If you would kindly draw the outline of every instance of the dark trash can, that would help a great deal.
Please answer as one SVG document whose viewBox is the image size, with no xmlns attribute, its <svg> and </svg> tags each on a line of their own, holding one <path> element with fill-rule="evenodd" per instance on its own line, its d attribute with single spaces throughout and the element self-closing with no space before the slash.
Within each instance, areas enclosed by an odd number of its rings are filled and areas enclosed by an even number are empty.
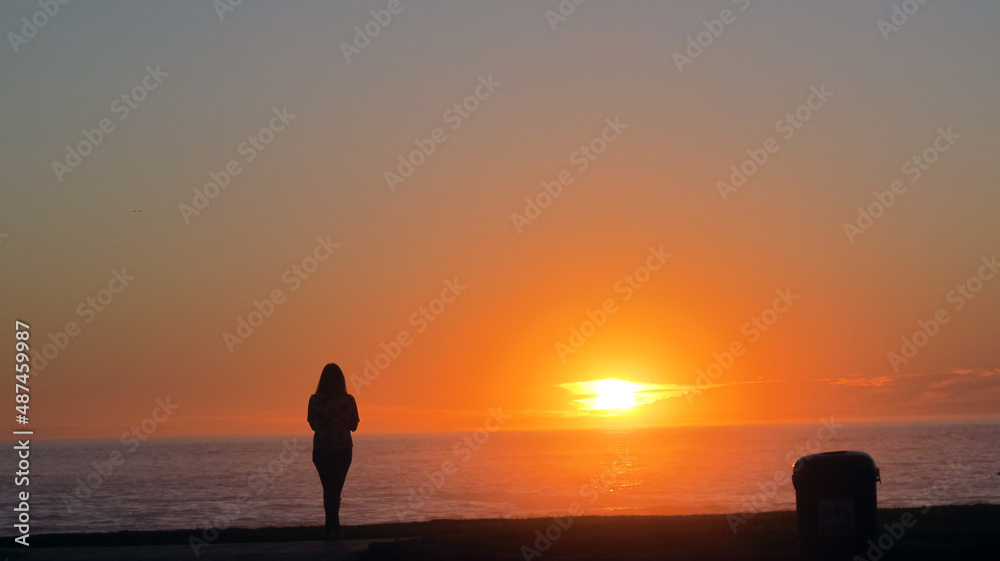
<svg viewBox="0 0 1000 561">
<path fill-rule="evenodd" d="M 797 519 L 802 556 L 807 561 L 833 561 L 850 560 L 855 554 L 863 557 L 868 540 L 877 540 L 877 496 L 876 485 L 880 480 L 879 470 L 869 454 L 857 451 L 839 451 L 802 456 L 794 464 L 792 479 L 796 494 Z"/>
</svg>

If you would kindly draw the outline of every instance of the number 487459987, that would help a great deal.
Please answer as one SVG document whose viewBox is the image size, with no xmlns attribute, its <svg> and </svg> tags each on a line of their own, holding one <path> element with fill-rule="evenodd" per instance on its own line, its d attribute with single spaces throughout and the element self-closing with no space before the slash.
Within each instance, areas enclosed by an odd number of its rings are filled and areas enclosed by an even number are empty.
<svg viewBox="0 0 1000 561">
<path fill-rule="evenodd" d="M 30 359 L 27 353 L 29 349 L 28 341 L 30 337 L 30 325 L 16 320 L 15 325 L 16 336 L 15 348 L 16 354 L 15 377 L 16 381 L 15 386 L 16 393 L 15 398 L 16 404 L 15 408 L 17 412 L 16 421 L 20 424 L 24 425 L 28 424 L 29 393 Z"/>
</svg>

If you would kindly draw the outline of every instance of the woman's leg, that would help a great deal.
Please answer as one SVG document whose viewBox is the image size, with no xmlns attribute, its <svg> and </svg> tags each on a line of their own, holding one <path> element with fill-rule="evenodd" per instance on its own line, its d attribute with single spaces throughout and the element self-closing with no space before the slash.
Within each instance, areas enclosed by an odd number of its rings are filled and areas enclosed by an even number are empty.
<svg viewBox="0 0 1000 561">
<path fill-rule="evenodd" d="M 334 465 L 333 474 L 335 479 L 336 491 L 339 500 L 352 460 L 352 448 L 336 449 L 336 454 L 333 460 Z"/>
<path fill-rule="evenodd" d="M 340 526 L 339 515 L 339 509 L 341 501 L 341 495 L 348 471 L 352 461 L 352 448 L 331 450 L 331 468 L 330 472 L 331 496 L 335 498 L 335 503 L 333 507 L 334 528 L 338 530 Z"/>
<path fill-rule="evenodd" d="M 325 527 L 326 531 L 336 530 L 340 527 L 338 518 L 340 490 L 336 488 L 336 470 L 334 458 L 330 450 L 313 449 L 313 460 L 320 478 L 323 490 L 323 502 L 325 514 Z"/>
<path fill-rule="evenodd" d="M 341 494 L 352 459 L 352 448 L 343 449 L 313 449 L 313 460 L 319 474 L 323 489 L 323 499 L 326 518 L 325 527 L 327 531 L 339 532 L 339 511 L 341 500 Z"/>
</svg>

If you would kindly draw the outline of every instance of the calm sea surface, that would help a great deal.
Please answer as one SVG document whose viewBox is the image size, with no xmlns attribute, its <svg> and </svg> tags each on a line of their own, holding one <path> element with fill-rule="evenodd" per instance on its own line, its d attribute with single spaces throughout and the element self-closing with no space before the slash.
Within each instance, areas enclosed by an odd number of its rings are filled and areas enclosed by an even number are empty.
<svg viewBox="0 0 1000 561">
<path fill-rule="evenodd" d="M 904 507 L 931 504 L 1000 503 L 1000 423 L 824 425 L 803 425 L 643 429 L 624 432 L 571 431 L 479 433 L 479 444 L 472 433 L 417 435 L 355 436 L 354 459 L 343 494 L 342 521 L 352 524 L 455 518 L 543 516 L 564 513 L 576 502 L 589 514 L 676 514 L 741 512 L 794 509 L 794 491 L 789 478 L 791 463 L 801 455 L 816 451 L 861 450 L 871 454 L 880 468 L 879 506 Z M 31 443 L 31 533 L 175 529 L 217 526 L 249 527 L 322 524 L 321 486 L 311 461 L 310 436 L 280 438 L 213 440 L 150 440 L 133 449 L 114 440 L 67 443 Z M 0 486 L 4 506 L 4 535 L 14 535 L 12 503 L 17 491 L 10 476 Z M 12 451 L 2 457 L 4 473 L 16 472 Z M 115 450 L 122 454 L 117 466 L 105 462 Z"/>
</svg>

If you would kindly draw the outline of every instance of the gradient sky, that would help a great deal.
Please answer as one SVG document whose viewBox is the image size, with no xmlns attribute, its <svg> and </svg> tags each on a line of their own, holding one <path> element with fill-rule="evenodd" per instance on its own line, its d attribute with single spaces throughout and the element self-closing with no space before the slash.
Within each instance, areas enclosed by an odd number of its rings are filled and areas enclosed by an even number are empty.
<svg viewBox="0 0 1000 561">
<path fill-rule="evenodd" d="M 545 11 L 559 9 L 557 2 L 408 2 L 348 63 L 343 47 L 390 2 L 247 2 L 220 18 L 209 1 L 70 3 L 15 50 L 11 38 L 39 8 L 31 1 L 2 3 L 0 185 L 0 317 L 30 322 L 36 350 L 73 320 L 81 332 L 31 379 L 31 426 L 41 438 L 116 437 L 150 415 L 159 397 L 179 405 L 158 436 L 305 433 L 305 406 L 325 362 L 336 361 L 353 378 L 404 330 L 412 340 L 369 385 L 348 384 L 361 407 L 361 432 L 463 431 L 482 426 L 491 407 L 512 415 L 504 429 L 704 424 L 996 416 L 1000 410 L 1000 279 L 971 283 L 979 291 L 959 308 L 951 292 L 1000 251 L 1000 161 L 995 157 L 1000 140 L 1000 5 L 990 1 L 928 2 L 886 37 L 877 22 L 891 19 L 892 1 L 586 2 L 553 28 Z M 658 398 L 615 417 L 579 410 L 566 384 L 615 377 L 648 385 Z M 179 208 L 232 159 L 240 163 L 240 174 L 188 224 Z M 223 336 L 277 288 L 286 300 L 231 353 Z M 78 166 L 59 180 L 52 165 L 106 117 L 115 127 Z M 389 189 L 385 175 L 439 127 L 447 138 L 406 181 Z M 844 228 L 898 179 L 907 190 L 864 233 L 849 240 Z M 726 201 L 716 186 L 772 137 L 778 150 Z M 574 181 L 519 233 L 512 217 L 565 169 Z M 892 366 L 889 355 L 941 308 L 949 319 L 910 360 Z M 341 245 L 294 292 L 282 276 L 312 254 L 319 237 Z M 609 298 L 616 310 L 577 351 L 561 357 L 557 348 Z M 250 162 L 239 147 L 284 108 L 296 117 Z M 735 19 L 679 72 L 676 56 L 727 8 Z M 788 289 L 798 298 L 759 339 L 743 327 Z M 834 93 L 788 139 L 777 123 L 809 100 L 813 87 Z M 947 128 L 959 136 L 915 182 L 903 164 L 926 151 Z M 608 118 L 628 125 L 584 171 L 574 153 L 604 132 Z M 136 278 L 99 314 L 77 314 L 122 269 Z M 156 65 L 168 75 L 125 117 L 115 99 L 133 90 Z M 454 278 L 467 287 L 419 332 L 419 315 Z M 744 354 L 697 394 L 699 374 L 736 341 Z M 453 108 L 491 77 L 499 84 L 456 129 Z M 652 247 L 671 255 L 625 300 L 627 276 L 646 263 Z M 13 365 L 13 332 L 1 358 Z"/>
</svg>

